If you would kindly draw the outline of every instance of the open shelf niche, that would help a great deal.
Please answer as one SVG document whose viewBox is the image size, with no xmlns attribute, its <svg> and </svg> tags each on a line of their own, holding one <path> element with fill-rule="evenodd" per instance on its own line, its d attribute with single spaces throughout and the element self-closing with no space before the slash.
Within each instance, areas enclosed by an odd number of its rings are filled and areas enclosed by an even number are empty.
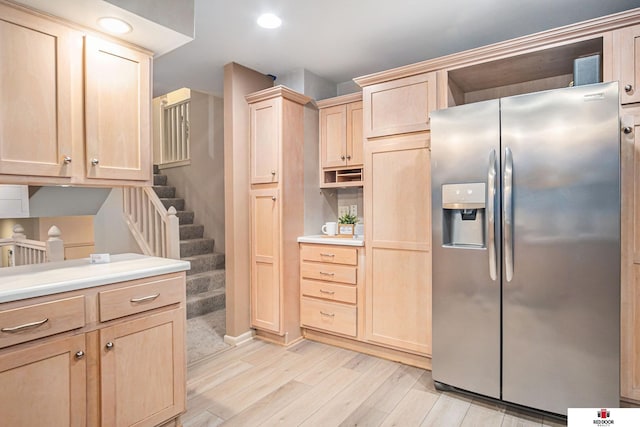
<svg viewBox="0 0 640 427">
<path fill-rule="evenodd" d="M 602 37 L 590 39 L 527 53 L 511 57 L 448 70 L 448 107 L 504 97 L 571 86 L 573 79 L 574 60 L 581 57 L 600 54 L 600 76 L 603 76 L 602 67 L 603 41 Z"/>
</svg>

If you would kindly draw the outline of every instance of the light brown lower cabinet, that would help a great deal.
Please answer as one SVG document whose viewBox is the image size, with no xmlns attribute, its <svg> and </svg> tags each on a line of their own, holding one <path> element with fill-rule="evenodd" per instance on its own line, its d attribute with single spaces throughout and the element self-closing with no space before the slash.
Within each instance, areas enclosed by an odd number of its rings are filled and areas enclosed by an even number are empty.
<svg viewBox="0 0 640 427">
<path fill-rule="evenodd" d="M 155 426 L 171 418 L 184 410 L 185 389 L 184 382 L 184 342 L 183 335 L 185 314 L 183 309 L 176 309 L 119 324 L 105 328 L 100 331 L 100 347 L 101 413 L 103 426 Z"/>
<path fill-rule="evenodd" d="M 80 335 L 53 339 L 43 344 L 6 353 L 0 356 L 0 417 L 2 425 L 17 427 L 47 426 L 52 427 L 80 427 L 86 425 L 86 365 L 84 356 L 78 357 L 77 353 L 85 348 L 85 335 Z"/>
<path fill-rule="evenodd" d="M 155 427 L 176 419 L 186 408 L 185 357 L 185 273 L 181 272 L 118 283 L 98 287 L 0 304 L 0 424 L 15 427 L 52 426 Z"/>
</svg>

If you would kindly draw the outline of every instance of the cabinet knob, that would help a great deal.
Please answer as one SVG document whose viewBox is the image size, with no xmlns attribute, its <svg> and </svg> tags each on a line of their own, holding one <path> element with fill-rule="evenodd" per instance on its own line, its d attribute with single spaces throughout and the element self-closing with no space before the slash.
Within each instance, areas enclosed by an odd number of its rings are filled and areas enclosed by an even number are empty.
<svg viewBox="0 0 640 427">
<path fill-rule="evenodd" d="M 629 84 L 625 85 L 624 89 L 627 93 L 632 92 L 633 88 L 633 85 Z"/>
<path fill-rule="evenodd" d="M 347 160 L 351 160 L 351 155 L 348 155 L 346 156 Z"/>
<path fill-rule="evenodd" d="M 272 201 L 276 201 L 276 196 L 272 196 Z"/>
<path fill-rule="evenodd" d="M 69 156 L 64 156 L 63 160 L 65 164 L 68 164 L 72 162 L 72 158 Z"/>
<path fill-rule="evenodd" d="M 628 134 L 632 133 L 632 128 L 629 126 L 627 126 L 623 128 L 623 132 L 626 134 Z"/>
<path fill-rule="evenodd" d="M 82 359 L 85 355 L 84 351 L 80 350 L 75 353 L 75 359 L 80 360 L 78 359 Z"/>
<path fill-rule="evenodd" d="M 92 160 L 91 158 L 91 162 L 92 166 L 95 166 L 99 164 L 99 160 L 97 158 L 93 158 Z"/>
<path fill-rule="evenodd" d="M 341 155 L 341 160 L 345 160 L 345 156 L 343 155 Z"/>
<path fill-rule="evenodd" d="M 275 170 L 271 170 L 271 175 L 275 176 L 276 175 L 276 171 Z"/>
<path fill-rule="evenodd" d="M 114 346 L 113 342 L 107 342 L 105 346 L 106 350 L 111 350 Z"/>
</svg>

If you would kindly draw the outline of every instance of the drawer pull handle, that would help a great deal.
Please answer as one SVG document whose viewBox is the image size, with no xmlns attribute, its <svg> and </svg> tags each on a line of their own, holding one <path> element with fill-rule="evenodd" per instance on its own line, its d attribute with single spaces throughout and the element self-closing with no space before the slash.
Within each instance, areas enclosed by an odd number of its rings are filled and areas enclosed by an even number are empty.
<svg viewBox="0 0 640 427">
<path fill-rule="evenodd" d="M 12 333 L 16 333 L 26 329 L 29 329 L 36 328 L 47 323 L 49 319 L 45 317 L 45 319 L 13 327 L 7 327 L 0 329 L 1 332 Z"/>
<path fill-rule="evenodd" d="M 329 253 L 320 253 L 321 256 L 326 257 L 335 257 L 335 254 Z"/>
<path fill-rule="evenodd" d="M 160 292 L 156 294 L 138 298 L 134 298 L 130 299 L 130 302 L 133 303 L 137 303 L 149 301 L 153 301 L 154 300 L 160 296 Z"/>
<path fill-rule="evenodd" d="M 320 313 L 322 316 L 331 317 L 335 317 L 335 313 L 327 313 L 323 311 L 320 311 Z"/>
<path fill-rule="evenodd" d="M 333 291 L 328 291 L 321 289 L 319 289 L 320 293 L 329 294 L 329 295 L 333 295 L 336 293 Z"/>
<path fill-rule="evenodd" d="M 319 274 L 329 276 L 334 276 L 335 274 L 336 273 L 330 272 L 326 272 L 320 271 Z"/>
</svg>

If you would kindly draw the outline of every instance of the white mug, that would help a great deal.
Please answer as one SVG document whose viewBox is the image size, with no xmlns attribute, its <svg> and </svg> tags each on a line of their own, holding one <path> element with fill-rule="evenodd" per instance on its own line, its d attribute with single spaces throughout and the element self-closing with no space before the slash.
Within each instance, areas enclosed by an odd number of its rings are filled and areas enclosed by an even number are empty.
<svg viewBox="0 0 640 427">
<path fill-rule="evenodd" d="M 337 223 L 335 222 L 328 222 L 323 225 L 321 229 L 323 234 L 330 235 L 332 236 L 336 234 L 337 228 Z"/>
</svg>

